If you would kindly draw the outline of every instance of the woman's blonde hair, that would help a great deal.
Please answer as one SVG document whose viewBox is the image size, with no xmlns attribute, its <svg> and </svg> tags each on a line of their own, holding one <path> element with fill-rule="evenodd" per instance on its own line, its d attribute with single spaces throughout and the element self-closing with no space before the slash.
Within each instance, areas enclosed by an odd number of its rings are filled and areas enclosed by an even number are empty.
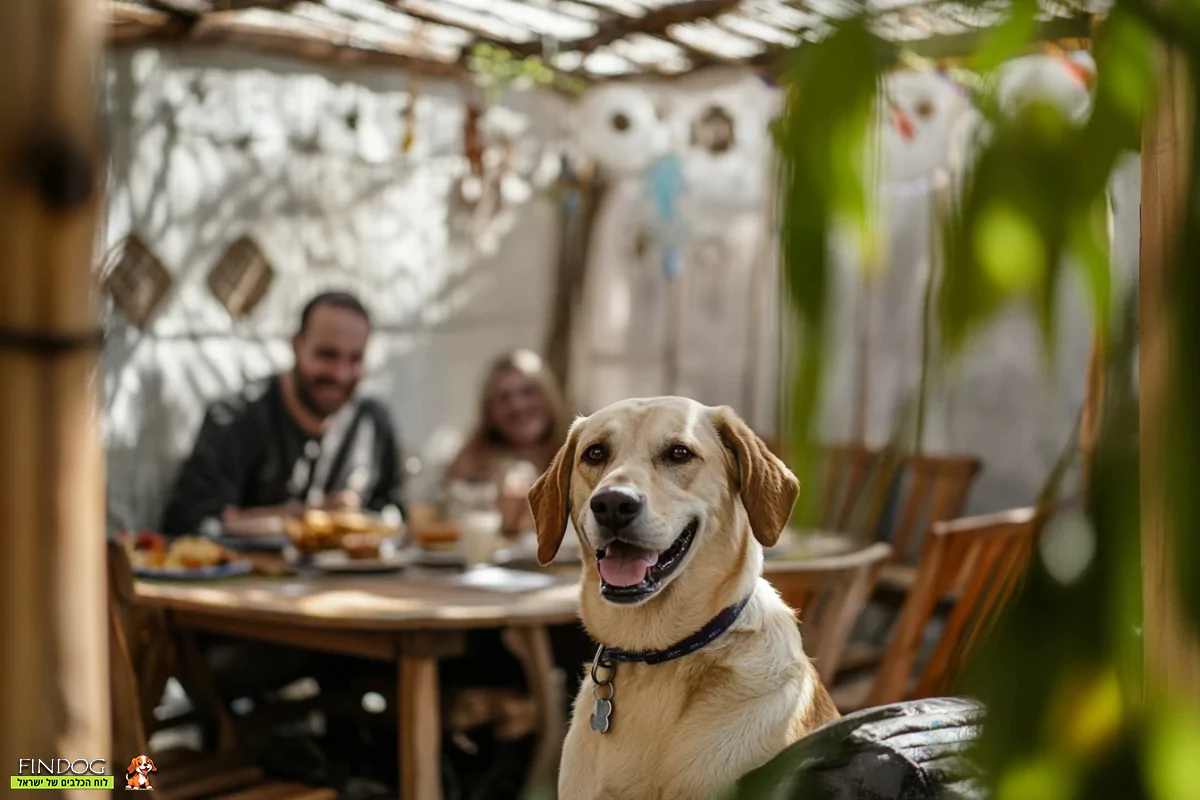
<svg viewBox="0 0 1200 800">
<path fill-rule="evenodd" d="M 518 372 L 535 384 L 545 400 L 551 418 L 539 447 L 537 469 L 545 470 L 564 441 L 569 423 L 561 393 L 555 378 L 540 356 L 528 349 L 519 349 L 495 359 L 487 372 L 481 389 L 478 422 L 474 433 L 468 443 L 468 448 L 475 450 L 480 457 L 493 453 L 509 445 L 495 425 L 491 411 L 495 383 L 500 376 L 510 372 Z"/>
</svg>

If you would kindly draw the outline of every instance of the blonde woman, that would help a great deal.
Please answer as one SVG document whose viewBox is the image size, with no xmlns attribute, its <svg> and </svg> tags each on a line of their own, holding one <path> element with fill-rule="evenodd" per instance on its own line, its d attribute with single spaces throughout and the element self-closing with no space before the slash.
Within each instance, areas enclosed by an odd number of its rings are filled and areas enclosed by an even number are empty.
<svg viewBox="0 0 1200 800">
<path fill-rule="evenodd" d="M 556 381 L 539 356 L 528 350 L 518 350 L 500 357 L 493 363 L 484 380 L 475 430 L 452 463 L 445 476 L 447 483 L 489 484 L 496 487 L 505 532 L 514 533 L 533 529 L 527 502 L 527 493 L 533 482 L 548 466 L 564 440 L 569 422 Z"/>
</svg>

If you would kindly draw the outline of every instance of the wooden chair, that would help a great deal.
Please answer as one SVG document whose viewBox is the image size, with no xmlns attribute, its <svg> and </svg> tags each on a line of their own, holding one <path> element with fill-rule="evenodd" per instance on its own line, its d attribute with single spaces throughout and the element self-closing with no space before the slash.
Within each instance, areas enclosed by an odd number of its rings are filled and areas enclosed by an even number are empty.
<svg viewBox="0 0 1200 800">
<path fill-rule="evenodd" d="M 873 514 L 862 503 L 865 491 L 872 485 L 872 480 L 881 452 L 857 445 L 829 445 L 820 447 L 818 454 L 817 484 L 815 488 L 802 487 L 802 491 L 819 491 L 816 525 L 823 530 L 842 533 L 861 533 L 865 531 L 873 536 L 886 498 L 881 492 Z M 769 450 L 778 457 L 783 458 L 783 441 L 776 437 L 761 437 Z"/>
<path fill-rule="evenodd" d="M 828 445 L 821 451 L 819 523 L 826 530 L 849 533 L 864 533 L 872 537 L 876 529 L 885 498 L 881 492 L 877 503 L 871 503 L 870 490 L 880 478 L 878 469 L 882 461 L 882 452 L 858 445 Z"/>
<path fill-rule="evenodd" d="M 138 606 L 134 601 L 133 574 L 126 554 L 119 542 L 108 542 L 110 674 L 112 693 L 112 719 L 115 772 L 137 755 L 151 755 L 158 769 L 153 778 L 159 800 L 192 800 L 196 798 L 221 798 L 225 800 L 337 800 L 337 790 L 264 779 L 263 769 L 238 759 L 236 739 L 228 712 L 196 668 L 197 659 L 179 657 L 179 648 L 190 646 L 174 637 L 167 618 L 161 611 Z M 155 726 L 153 712 L 169 676 L 176 673 L 201 714 L 214 718 L 218 732 L 218 752 L 208 755 L 184 751 L 150 754 L 147 734 Z"/>
<path fill-rule="evenodd" d="M 837 556 L 790 561 L 782 560 L 768 562 L 765 576 L 797 614 L 804 636 L 804 647 L 826 685 L 831 685 L 853 628 L 870 597 L 880 569 L 891 553 L 890 545 L 878 543 L 856 552 Z"/>
<path fill-rule="evenodd" d="M 981 462 L 973 456 L 951 455 L 907 454 L 887 449 L 877 449 L 854 444 L 825 445 L 820 449 L 817 491 L 821 491 L 817 523 L 822 530 L 861 535 L 872 540 L 879 534 L 880 522 L 892 489 L 899 480 L 903 491 L 894 523 L 883 532 L 883 539 L 892 545 L 892 562 L 897 565 L 914 563 L 923 534 L 931 523 L 958 517 L 962 512 L 971 489 L 981 469 Z M 778 456 L 781 452 L 781 442 L 774 438 L 763 439 L 770 450 Z"/>
<path fill-rule="evenodd" d="M 948 692 L 955 677 L 981 635 L 985 635 L 1023 577 L 1044 516 L 1038 510 L 1029 508 L 995 514 L 934 523 L 922 549 L 916 580 L 905 601 L 882 662 L 873 680 L 858 681 L 834 689 L 834 700 L 843 711 L 913 699 L 938 696 Z M 912 674 L 925 638 L 926 628 L 940 600 L 951 597 L 954 603 L 938 643 L 914 683 Z"/>
<path fill-rule="evenodd" d="M 902 481 L 901 500 L 895 522 L 885 534 L 893 549 L 892 561 L 880 574 L 880 585 L 903 595 L 909 591 L 916 578 L 916 563 L 926 531 L 934 524 L 959 517 L 963 512 L 969 493 L 982 467 L 980 460 L 971 456 L 912 454 L 903 457 L 897 478 Z"/>
</svg>

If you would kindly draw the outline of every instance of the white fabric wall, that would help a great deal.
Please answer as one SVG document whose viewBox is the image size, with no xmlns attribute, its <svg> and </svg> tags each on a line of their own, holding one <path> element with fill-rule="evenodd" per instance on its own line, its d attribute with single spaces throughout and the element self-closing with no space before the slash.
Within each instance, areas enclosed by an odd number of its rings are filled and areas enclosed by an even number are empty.
<svg viewBox="0 0 1200 800">
<path fill-rule="evenodd" d="M 426 467 L 411 484 L 418 495 L 435 479 L 472 420 L 480 374 L 493 355 L 513 347 L 543 345 L 558 247 L 557 207 L 549 194 L 536 190 L 556 168 L 555 144 L 570 116 L 557 99 L 533 94 L 504 97 L 489 124 L 517 140 L 516 169 L 502 214 L 468 234 L 452 190 L 463 171 L 461 87 L 424 80 L 417 91 L 418 134 L 412 152 L 400 153 L 401 111 L 413 86 L 396 71 L 326 69 L 238 51 L 147 48 L 111 54 L 106 69 L 108 134 L 112 149 L 104 249 L 132 231 L 155 250 L 175 278 L 175 287 L 149 330 L 133 330 L 112 314 L 103 365 L 111 524 L 115 527 L 153 527 L 175 466 L 188 449 L 206 403 L 290 362 L 289 338 L 303 299 L 326 287 L 343 286 L 362 292 L 377 321 L 366 389 L 389 401 L 407 450 Z M 774 433 L 779 337 L 774 241 L 763 205 L 770 167 L 765 135 L 772 91 L 744 73 L 720 71 L 649 88 L 676 142 L 687 142 L 688 121 L 715 99 L 748 115 L 746 147 L 721 160 L 685 150 L 688 229 L 680 393 L 737 407 L 758 430 Z M 926 448 L 980 454 L 986 463 L 971 510 L 995 509 L 1030 502 L 1068 434 L 1082 396 L 1091 329 L 1079 292 L 1064 291 L 1056 362 L 1044 362 L 1030 316 L 1017 309 L 981 337 L 931 406 Z M 640 180 L 632 175 L 614 181 L 597 219 L 584 301 L 576 311 L 571 396 L 582 412 L 626 396 L 662 394 L 667 285 L 654 247 L 638 258 L 632 242 L 648 218 Z M 869 441 L 883 442 L 919 375 L 921 290 L 929 255 L 927 204 L 917 197 L 892 210 L 890 268 L 871 292 Z M 864 297 L 855 264 L 841 263 L 822 434 L 827 441 L 852 434 L 858 358 L 854 316 Z M 205 276 L 229 244 L 246 233 L 255 239 L 279 273 L 263 305 L 251 318 L 235 326 L 208 291 Z M 1136 157 L 1114 176 L 1116 268 L 1122 287 L 1136 278 L 1140 181 Z M 766 303 L 757 310 L 750 296 L 757 281 L 766 287 Z M 358 129 L 350 133 L 344 116 L 357 107 Z"/>
<path fill-rule="evenodd" d="M 684 81 L 641 86 L 666 119 L 671 144 L 688 165 L 690 232 L 683 288 L 685 299 L 681 393 L 709 403 L 730 403 L 761 432 L 774 433 L 779 364 L 779 291 L 774 239 L 766 224 L 766 191 L 757 192 L 758 203 L 720 204 L 721 195 L 756 196 L 732 176 L 769 175 L 769 150 L 764 147 L 736 153 L 723 164 L 705 163 L 678 131 L 706 100 L 734 91 L 741 99 L 731 103 L 751 126 L 764 125 L 745 96 L 770 91 L 746 73 L 722 71 Z M 1090 313 L 1079 285 L 1072 280 L 1061 292 L 1055 359 L 1046 358 L 1032 314 L 1017 306 L 977 337 L 930 398 L 924 444 L 927 451 L 976 454 L 985 467 L 969 503 L 970 512 L 997 510 L 1032 503 L 1070 434 L 1082 402 L 1092 334 Z M 858 341 L 858 325 L 864 309 L 868 318 L 866 440 L 879 447 L 891 437 L 902 409 L 916 390 L 920 374 L 922 297 L 930 258 L 930 194 L 910 182 L 887 196 L 888 264 L 867 290 L 858 263 L 842 252 L 835 260 L 836 301 L 831 310 L 826 390 L 819 434 L 824 441 L 847 441 L 855 438 L 860 364 L 865 354 Z M 632 244 L 637 229 L 648 225 L 640 173 L 617 177 L 600 210 L 590 256 L 588 283 L 577 319 L 572 392 L 585 410 L 625 397 L 663 393 L 668 288 L 655 250 L 639 258 Z M 1115 296 L 1136 284 L 1139 234 L 1140 160 L 1133 155 L 1113 175 Z M 952 116 L 924 119 L 911 148 L 943 159 Z M 770 300 L 760 315 L 750 300 L 756 260 L 761 257 Z M 746 388 L 752 336 L 755 327 L 761 334 L 753 391 Z M 907 80 L 897 99 L 918 101 L 922 82 Z M 893 157 L 912 172 L 918 158 L 898 149 Z M 603 154 L 605 141 L 592 136 L 592 146 Z M 594 100 L 594 106 L 607 110 L 617 102 Z M 621 167 L 621 148 L 615 145 L 614 167 Z"/>
<path fill-rule="evenodd" d="M 754 427 L 767 433 L 774 429 L 777 337 L 775 248 L 765 206 L 772 182 L 767 126 L 775 112 L 777 92 L 752 73 L 739 70 L 713 70 L 672 82 L 640 84 L 634 89 L 654 105 L 648 112 L 639 112 L 639 97 L 622 86 L 620 95 L 601 89 L 577 108 L 577 125 L 588 131 L 604 126 L 611 111 L 624 108 L 636 121 L 628 136 L 644 135 L 662 143 L 659 150 L 678 154 L 687 186 L 681 202 L 685 238 L 683 271 L 675 290 L 663 272 L 661 250 L 655 243 L 655 213 L 645 196 L 644 170 L 627 168 L 644 162 L 620 136 L 586 136 L 584 146 L 608 168 L 609 188 L 598 211 L 592 237 L 584 299 L 576 315 L 571 393 L 582 410 L 592 410 L 624 397 L 678 393 L 711 405 L 734 405 Z M 713 106 L 725 110 L 734 120 L 733 146 L 716 155 L 691 143 L 691 125 Z M 669 385 L 667 364 L 668 306 L 672 290 L 682 294 L 678 385 Z M 639 255 L 636 244 L 640 232 L 652 245 Z"/>
<path fill-rule="evenodd" d="M 365 389 L 390 403 L 407 452 L 421 457 L 427 468 L 412 485 L 418 493 L 452 452 L 472 418 L 480 374 L 491 357 L 511 347 L 541 347 L 549 309 L 558 238 L 556 203 L 534 185 L 558 163 L 544 143 L 556 140 L 557 125 L 544 100 L 532 95 L 505 96 L 488 118 L 489 129 L 506 133 L 518 143 L 502 212 L 469 235 L 452 199 L 456 180 L 465 172 L 462 139 L 464 108 L 462 86 L 425 81 L 417 89 L 417 134 L 411 152 L 402 153 L 402 112 L 414 86 L 398 71 L 326 69 L 238 51 L 147 48 L 111 53 L 106 66 L 106 120 L 112 151 L 103 250 L 134 232 L 158 255 L 174 278 L 174 287 L 150 327 L 140 332 L 109 311 L 109 340 L 102 365 L 111 526 L 154 527 L 175 466 L 188 450 L 206 404 L 251 379 L 290 365 L 290 337 L 302 303 L 323 288 L 344 287 L 361 293 L 376 322 Z M 206 287 L 207 274 L 231 242 L 250 234 L 277 271 L 269 294 L 250 318 L 235 325 Z M 356 108 L 359 122 L 353 131 L 344 120 Z"/>
</svg>

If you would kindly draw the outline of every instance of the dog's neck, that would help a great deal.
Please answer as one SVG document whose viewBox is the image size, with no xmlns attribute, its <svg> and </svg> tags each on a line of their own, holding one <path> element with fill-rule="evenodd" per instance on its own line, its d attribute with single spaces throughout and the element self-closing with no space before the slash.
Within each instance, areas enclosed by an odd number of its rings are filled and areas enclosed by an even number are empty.
<svg viewBox="0 0 1200 800">
<path fill-rule="evenodd" d="M 699 631 L 724 610 L 750 596 L 758 583 L 762 570 L 763 551 L 754 540 L 744 511 L 738 503 L 727 520 L 712 519 L 719 530 L 705 531 L 705 546 L 729 550 L 718 559 L 706 559 L 706 566 L 701 566 L 697 560 L 685 567 L 679 575 L 656 596 L 637 607 L 615 605 L 600 596 L 598 571 L 594 562 L 586 559 L 583 570 L 581 616 L 585 628 L 593 640 L 606 646 L 635 651 L 660 650 L 670 647 Z"/>
</svg>

